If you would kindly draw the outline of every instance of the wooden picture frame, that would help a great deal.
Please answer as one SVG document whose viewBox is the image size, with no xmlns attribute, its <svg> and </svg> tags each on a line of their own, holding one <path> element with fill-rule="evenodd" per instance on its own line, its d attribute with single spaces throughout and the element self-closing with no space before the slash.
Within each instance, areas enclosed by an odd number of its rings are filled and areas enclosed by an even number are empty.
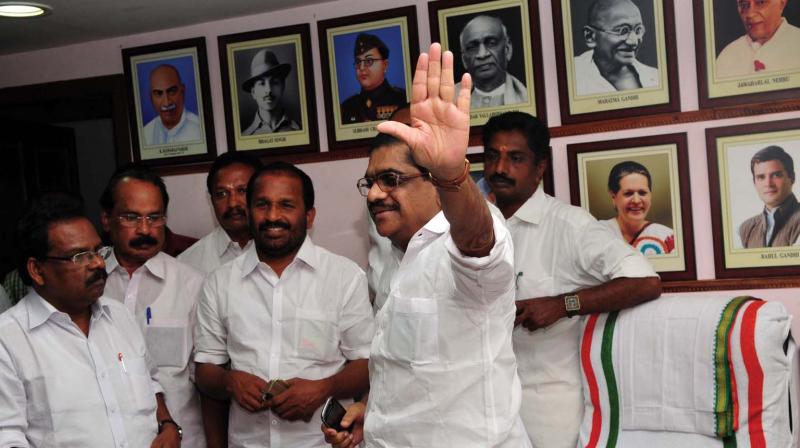
<svg viewBox="0 0 800 448">
<path fill-rule="evenodd" d="M 388 119 L 395 110 L 409 103 L 410 99 L 413 70 L 419 55 L 416 7 L 405 7 L 325 20 L 318 22 L 328 145 L 331 150 L 368 146 L 369 140 L 377 134 L 376 125 L 381 121 Z M 361 43 L 365 46 L 359 47 L 370 55 L 363 57 L 357 68 L 354 63 L 356 46 Z M 378 47 L 383 44 L 388 51 L 388 57 L 384 58 Z"/>
<path fill-rule="evenodd" d="M 788 173 L 779 180 L 780 174 L 768 175 L 775 166 L 787 168 L 779 159 L 766 160 L 776 156 L 776 152 L 761 153 L 759 157 L 763 162 L 754 161 L 753 156 L 762 149 L 773 146 L 779 147 L 795 161 L 800 161 L 800 119 L 781 121 L 706 129 L 706 138 L 714 246 L 715 273 L 718 279 L 755 277 L 800 276 L 800 247 L 794 246 L 799 241 L 785 232 L 790 229 L 781 216 L 776 214 L 776 225 L 771 242 L 765 242 L 766 215 L 764 217 L 765 204 L 781 202 L 780 195 L 786 194 L 786 188 L 796 197 L 800 192 L 798 185 L 787 185 Z M 756 178 L 763 179 L 774 178 L 774 185 L 762 190 L 762 184 L 756 182 Z M 790 216 L 800 217 L 800 208 L 791 208 L 787 205 L 781 209 L 791 211 Z M 782 242 L 785 237 L 794 241 Z"/>
<path fill-rule="evenodd" d="M 693 0 L 699 102 L 701 109 L 748 104 L 780 101 L 800 97 L 800 60 L 797 56 L 800 41 L 800 4 L 788 1 L 782 12 L 787 21 L 780 25 L 771 44 L 754 50 L 748 42 L 748 32 L 755 35 L 764 34 L 763 13 L 759 12 L 763 23 L 752 28 L 750 32 L 746 31 L 734 1 Z"/>
<path fill-rule="evenodd" d="M 153 166 L 192 164 L 213 160 L 217 156 L 209 84 L 205 37 L 195 38 L 132 48 L 122 49 L 124 73 L 128 90 L 133 161 Z"/>
<path fill-rule="evenodd" d="M 542 66 L 541 39 L 537 0 L 441 0 L 428 3 L 432 42 L 441 42 L 442 50 L 451 50 L 454 54 L 454 65 L 455 77 L 457 84 L 465 72 L 471 71 L 473 83 L 471 102 L 471 129 L 473 134 L 480 134 L 481 128 L 491 116 L 508 111 L 523 111 L 535 116 L 546 123 L 545 89 Z M 494 95 L 484 93 L 485 91 L 498 92 Z"/>
<path fill-rule="evenodd" d="M 287 161 L 294 154 L 319 151 L 315 93 L 310 42 L 310 27 L 307 23 L 283 27 L 219 36 L 218 41 L 228 148 L 232 151 L 252 151 L 259 156 L 278 156 Z"/>
<path fill-rule="evenodd" d="M 552 0 L 559 99 L 562 124 L 569 124 L 680 111 L 680 104 L 673 0 L 632 0 L 636 8 L 616 15 L 607 26 L 610 30 L 599 28 L 599 24 L 590 23 L 605 19 L 602 12 L 589 11 L 590 2 L 579 0 Z M 603 75 L 596 62 L 604 54 L 610 66 L 632 67 L 632 77 Z M 614 35 L 619 30 L 629 30 L 627 37 Z M 641 34 L 637 33 L 637 24 L 627 22 L 638 21 L 640 16 Z M 642 87 L 630 87 L 632 82 Z M 622 65 L 620 58 L 629 62 Z M 601 16 L 589 18 L 589 14 Z"/>
<path fill-rule="evenodd" d="M 617 140 L 567 145 L 571 203 L 588 211 L 621 238 L 626 234 L 632 234 L 629 244 L 646 256 L 663 280 L 668 281 L 696 279 L 696 272 L 692 220 L 687 137 L 685 133 L 679 133 Z M 620 190 L 612 194 L 609 184 L 614 184 Z M 641 197 L 642 189 L 647 189 L 645 196 Z"/>
</svg>

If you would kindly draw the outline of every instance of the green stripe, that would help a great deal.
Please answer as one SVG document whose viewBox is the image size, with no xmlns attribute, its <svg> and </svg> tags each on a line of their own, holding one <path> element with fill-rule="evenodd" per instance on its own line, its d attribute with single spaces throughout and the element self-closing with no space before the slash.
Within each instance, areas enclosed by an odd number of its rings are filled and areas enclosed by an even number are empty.
<svg viewBox="0 0 800 448">
<path fill-rule="evenodd" d="M 723 438 L 723 448 L 736 448 L 737 444 L 735 435 L 733 435 Z"/>
<path fill-rule="evenodd" d="M 606 448 L 614 448 L 617 442 L 619 430 L 619 394 L 612 359 L 613 334 L 618 314 L 618 311 L 608 313 L 603 333 L 601 349 L 601 360 L 605 379 L 607 386 L 609 401 L 609 433 Z"/>
<path fill-rule="evenodd" d="M 717 328 L 716 333 L 714 350 L 715 376 L 715 423 L 717 436 L 724 438 L 734 435 L 733 404 L 730 377 L 728 342 L 728 336 L 735 321 L 736 315 L 743 304 L 752 298 L 748 296 L 740 296 L 730 300 L 722 312 Z"/>
</svg>

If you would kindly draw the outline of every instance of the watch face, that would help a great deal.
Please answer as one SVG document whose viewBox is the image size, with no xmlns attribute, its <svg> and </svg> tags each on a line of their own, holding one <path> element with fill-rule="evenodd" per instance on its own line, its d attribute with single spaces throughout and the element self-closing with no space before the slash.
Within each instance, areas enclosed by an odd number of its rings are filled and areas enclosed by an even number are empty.
<svg viewBox="0 0 800 448">
<path fill-rule="evenodd" d="M 567 311 L 576 311 L 580 310 L 580 303 L 579 299 L 577 295 L 567 295 L 564 299 L 565 303 L 565 307 Z"/>
</svg>

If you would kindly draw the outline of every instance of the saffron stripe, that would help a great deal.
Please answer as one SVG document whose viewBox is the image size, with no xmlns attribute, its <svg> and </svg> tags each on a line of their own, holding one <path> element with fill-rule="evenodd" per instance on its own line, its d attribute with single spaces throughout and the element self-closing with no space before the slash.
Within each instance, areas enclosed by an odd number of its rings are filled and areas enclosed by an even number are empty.
<svg viewBox="0 0 800 448">
<path fill-rule="evenodd" d="M 602 416 L 599 397 L 599 390 L 595 374 L 591 364 L 591 347 L 594 331 L 598 318 L 598 314 L 593 314 L 588 317 L 583 337 L 581 349 L 581 362 L 589 389 L 590 398 L 593 408 L 592 425 L 589 440 L 585 448 L 596 448 L 599 440 L 601 430 Z"/>
<path fill-rule="evenodd" d="M 715 418 L 716 422 L 715 429 L 718 437 L 725 437 L 733 434 L 733 409 L 730 385 L 730 372 L 728 342 L 737 313 L 743 304 L 752 298 L 748 296 L 742 296 L 732 299 L 726 306 L 722 313 L 717 327 L 714 350 L 715 374 Z"/>
<path fill-rule="evenodd" d="M 748 378 L 748 421 L 750 444 L 751 448 L 766 448 L 766 442 L 763 427 L 762 417 L 763 411 L 763 396 L 764 374 L 756 352 L 755 339 L 755 327 L 758 309 L 766 303 L 760 300 L 746 308 L 742 321 L 741 340 L 741 347 L 743 359 Z"/>
<path fill-rule="evenodd" d="M 613 336 L 616 321 L 619 313 L 615 311 L 609 313 L 605 324 L 601 348 L 601 359 L 607 387 L 609 400 L 609 433 L 606 448 L 614 448 L 616 444 L 619 432 L 619 396 L 612 358 Z"/>
</svg>

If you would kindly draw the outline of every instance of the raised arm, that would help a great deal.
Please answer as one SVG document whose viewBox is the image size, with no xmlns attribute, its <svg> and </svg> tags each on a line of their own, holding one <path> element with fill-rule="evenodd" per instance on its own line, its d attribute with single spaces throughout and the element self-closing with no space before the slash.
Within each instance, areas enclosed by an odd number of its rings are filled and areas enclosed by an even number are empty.
<svg viewBox="0 0 800 448">
<path fill-rule="evenodd" d="M 495 242 L 490 212 L 481 194 L 469 175 L 465 157 L 468 144 L 470 121 L 469 110 L 472 81 L 469 74 L 464 73 L 458 97 L 454 103 L 455 93 L 453 62 L 453 54 L 448 51 L 442 54 L 439 43 L 432 43 L 428 54 L 422 52 L 418 61 L 412 87 L 411 110 L 411 127 L 391 121 L 378 124 L 378 130 L 403 140 L 411 149 L 415 162 L 428 169 L 435 180 L 440 197 L 442 209 L 451 226 L 451 235 L 458 249 L 465 255 L 479 257 L 488 255 Z"/>
</svg>

